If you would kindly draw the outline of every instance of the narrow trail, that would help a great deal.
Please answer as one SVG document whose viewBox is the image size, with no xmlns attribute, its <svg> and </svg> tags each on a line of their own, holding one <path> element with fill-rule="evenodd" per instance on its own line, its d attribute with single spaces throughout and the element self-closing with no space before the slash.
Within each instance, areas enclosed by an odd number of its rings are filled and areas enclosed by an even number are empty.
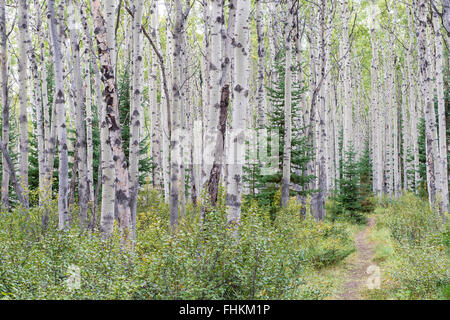
<svg viewBox="0 0 450 320">
<path fill-rule="evenodd" d="M 356 258 L 349 263 L 346 280 L 343 285 L 340 294 L 335 298 L 338 300 L 361 300 L 361 292 L 366 286 L 366 281 L 369 276 L 366 272 L 368 266 L 373 264 L 372 260 L 374 255 L 374 249 L 375 245 L 368 240 L 369 229 L 374 226 L 376 221 L 374 217 L 369 218 L 367 226 L 355 236 L 355 241 L 357 249 Z"/>
</svg>

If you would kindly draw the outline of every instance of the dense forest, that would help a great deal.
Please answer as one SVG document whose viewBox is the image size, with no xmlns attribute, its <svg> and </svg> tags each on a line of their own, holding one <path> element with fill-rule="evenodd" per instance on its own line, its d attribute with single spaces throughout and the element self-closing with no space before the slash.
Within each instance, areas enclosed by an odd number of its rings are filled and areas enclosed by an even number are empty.
<svg viewBox="0 0 450 320">
<path fill-rule="evenodd" d="M 0 104 L 1 110 L 0 299 L 434 299 L 450 299 L 449 179 L 450 143 L 450 0 L 0 0 Z"/>
</svg>

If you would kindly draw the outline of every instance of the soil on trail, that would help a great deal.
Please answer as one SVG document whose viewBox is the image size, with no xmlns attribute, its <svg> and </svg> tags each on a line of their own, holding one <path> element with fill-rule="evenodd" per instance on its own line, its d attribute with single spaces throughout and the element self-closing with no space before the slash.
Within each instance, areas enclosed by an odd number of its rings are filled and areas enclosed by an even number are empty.
<svg viewBox="0 0 450 320">
<path fill-rule="evenodd" d="M 368 221 L 368 225 L 354 237 L 357 249 L 356 256 L 353 261 L 349 262 L 346 281 L 344 283 L 340 294 L 335 298 L 338 300 L 358 300 L 362 299 L 361 294 L 362 289 L 366 288 L 366 281 L 370 275 L 366 273 L 368 266 L 373 264 L 372 260 L 374 255 L 374 249 L 375 245 L 368 240 L 369 231 L 375 224 L 375 218 L 371 217 Z"/>
</svg>

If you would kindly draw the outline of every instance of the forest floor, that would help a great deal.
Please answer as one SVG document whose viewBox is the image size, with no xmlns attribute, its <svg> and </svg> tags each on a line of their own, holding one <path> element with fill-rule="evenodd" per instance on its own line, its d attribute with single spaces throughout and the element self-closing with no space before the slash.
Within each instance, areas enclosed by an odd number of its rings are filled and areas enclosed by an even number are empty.
<svg viewBox="0 0 450 320">
<path fill-rule="evenodd" d="M 370 229 L 376 224 L 376 220 L 372 215 L 368 220 L 367 226 L 356 234 L 355 237 L 356 252 L 347 258 L 343 274 L 344 280 L 338 291 L 332 299 L 341 300 L 360 300 L 365 298 L 363 292 L 367 290 L 366 283 L 369 276 L 366 269 L 373 263 L 375 244 L 369 240 Z"/>
</svg>

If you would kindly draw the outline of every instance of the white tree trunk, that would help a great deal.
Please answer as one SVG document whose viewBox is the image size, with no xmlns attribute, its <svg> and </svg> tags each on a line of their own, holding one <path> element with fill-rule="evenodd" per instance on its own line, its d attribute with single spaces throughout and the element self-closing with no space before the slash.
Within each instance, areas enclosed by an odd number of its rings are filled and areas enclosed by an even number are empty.
<svg viewBox="0 0 450 320">
<path fill-rule="evenodd" d="M 442 35 L 438 15 L 434 9 L 432 11 L 432 19 L 435 35 L 435 42 L 436 52 L 435 57 L 436 69 L 436 83 L 438 107 L 438 117 L 439 133 L 438 131 L 439 141 L 440 166 L 441 174 L 441 193 L 439 196 L 442 202 L 440 207 L 442 213 L 449 212 L 448 169 L 447 158 L 446 127 L 446 115 L 444 93 L 443 70 L 443 50 Z"/>
<path fill-rule="evenodd" d="M 24 197 L 26 202 L 28 203 L 28 113 L 27 109 L 28 103 L 28 87 L 27 83 L 28 79 L 27 70 L 28 70 L 27 47 L 27 35 L 28 31 L 27 10 L 26 0 L 20 0 L 18 8 L 19 10 L 18 17 L 19 29 L 19 59 L 18 63 L 19 81 L 19 147 L 20 151 L 19 156 L 19 170 L 20 182 L 24 191 Z"/>
<path fill-rule="evenodd" d="M 141 123 L 142 105 L 142 62 L 143 60 L 141 44 L 142 40 L 142 30 L 141 30 L 143 10 L 143 0 L 134 1 L 133 32 L 133 48 L 132 59 L 133 63 L 131 92 L 130 128 L 129 154 L 130 186 L 130 197 L 131 219 L 133 234 L 133 238 L 135 238 L 136 215 L 139 186 L 139 147 L 141 126 L 144 124 Z"/>
<path fill-rule="evenodd" d="M 5 4 L 5 0 L 0 0 L 0 73 L 1 98 L 2 112 L 2 142 L 5 148 L 8 149 L 9 139 L 9 112 L 8 89 L 8 63 L 6 23 L 5 14 L 6 16 Z M 2 173 L 1 196 L 1 204 L 2 208 L 7 209 L 9 208 L 9 178 L 10 176 L 9 171 L 6 165 L 6 158 L 2 152 Z"/>
<path fill-rule="evenodd" d="M 249 102 L 249 89 L 248 85 L 249 77 L 249 35 L 250 23 L 249 19 L 250 7 L 250 0 L 239 0 L 236 5 L 236 23 L 233 38 L 233 51 L 234 57 L 233 80 L 232 120 L 230 128 L 229 141 L 230 150 L 227 153 L 228 175 L 226 202 L 228 215 L 227 220 L 232 226 L 238 228 L 241 222 L 242 173 L 242 166 L 245 160 L 244 154 L 245 146 L 245 128 L 247 109 Z"/>
<path fill-rule="evenodd" d="M 55 105 L 58 128 L 59 171 L 59 184 L 58 207 L 59 221 L 58 225 L 59 229 L 67 229 L 69 225 L 68 202 L 68 164 L 67 141 L 67 132 L 65 119 L 66 113 L 64 89 L 63 71 L 63 67 L 60 37 L 58 34 L 57 26 L 61 27 L 62 21 L 58 21 L 61 17 L 56 18 L 55 15 L 54 0 L 48 0 L 48 14 L 51 32 L 54 58 L 55 90 Z"/>
</svg>

